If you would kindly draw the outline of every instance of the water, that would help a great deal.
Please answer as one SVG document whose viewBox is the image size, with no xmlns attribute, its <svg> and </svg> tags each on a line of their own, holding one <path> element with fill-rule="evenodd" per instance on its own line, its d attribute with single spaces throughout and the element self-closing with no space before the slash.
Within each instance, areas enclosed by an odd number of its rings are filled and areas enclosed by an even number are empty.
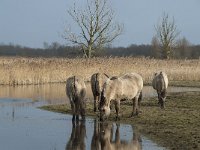
<svg viewBox="0 0 200 150">
<path fill-rule="evenodd" d="M 69 102 L 66 96 L 65 88 L 65 84 L 47 84 L 45 85 L 37 85 L 19 86 L 15 87 L 11 86 L 0 86 L 0 98 L 4 98 L 21 99 L 30 99 L 34 102 L 37 101 L 48 104 L 56 104 L 65 103 Z M 186 87 L 169 87 L 168 89 L 168 93 L 173 92 L 177 92 L 196 91 L 200 91 L 200 88 Z M 143 96 L 146 97 L 150 97 L 157 96 L 157 94 L 155 90 L 150 86 L 145 86 L 143 89 Z M 90 100 L 92 101 L 92 94 L 91 89 L 89 84 L 87 84 L 87 93 L 86 97 Z"/>
<path fill-rule="evenodd" d="M 161 150 L 165 148 L 160 147 L 150 140 L 139 133 L 138 133 L 136 129 L 130 125 L 124 124 L 117 125 L 114 123 L 107 123 L 101 124 L 92 119 L 87 118 L 85 123 L 81 123 L 73 124 L 71 121 L 71 115 L 62 114 L 50 112 L 38 109 L 35 107 L 47 104 L 67 103 L 68 101 L 65 94 L 65 84 L 51 84 L 53 85 L 31 86 L 17 86 L 19 87 L 1 86 L 0 90 L 0 149 L 7 150 L 59 150 L 72 149 L 71 145 L 81 146 L 81 149 L 91 149 L 92 145 L 96 144 L 97 145 L 112 147 L 112 148 L 121 147 L 128 148 L 138 147 L 144 150 Z M 145 96 L 153 96 L 156 94 L 151 87 L 145 87 L 144 90 Z M 194 88 L 177 88 L 170 90 L 178 92 L 186 90 L 184 91 L 195 91 L 200 89 Z M 91 92 L 88 92 L 87 97 L 91 99 Z M 96 126 L 98 130 L 94 130 L 95 126 Z"/>
</svg>

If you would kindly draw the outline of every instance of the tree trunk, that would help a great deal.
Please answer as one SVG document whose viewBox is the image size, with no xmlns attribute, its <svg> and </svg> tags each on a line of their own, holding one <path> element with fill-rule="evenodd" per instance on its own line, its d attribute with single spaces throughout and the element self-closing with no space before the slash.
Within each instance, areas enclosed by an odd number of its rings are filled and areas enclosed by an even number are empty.
<svg viewBox="0 0 200 150">
<path fill-rule="evenodd" d="M 90 45 L 88 45 L 87 54 L 87 58 L 91 58 L 91 56 L 92 46 Z"/>
</svg>

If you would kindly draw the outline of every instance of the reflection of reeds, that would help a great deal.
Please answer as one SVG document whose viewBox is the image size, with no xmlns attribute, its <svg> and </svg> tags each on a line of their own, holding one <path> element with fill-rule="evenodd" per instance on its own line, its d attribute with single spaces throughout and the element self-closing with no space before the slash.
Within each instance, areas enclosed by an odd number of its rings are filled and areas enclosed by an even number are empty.
<svg viewBox="0 0 200 150">
<path fill-rule="evenodd" d="M 151 82 L 152 74 L 156 71 L 163 70 L 168 74 L 169 80 L 188 81 L 200 81 L 200 60 L 160 60 L 145 58 L 122 57 L 106 58 L 93 58 L 89 60 L 80 58 L 73 59 L 55 58 L 27 58 L 13 57 L 9 58 L 5 57 L 0 57 L 0 76 L 1 74 L 0 83 L 1 84 L 13 85 L 38 84 L 48 83 L 65 82 L 66 78 L 72 75 L 80 75 L 84 76 L 86 80 L 89 80 L 91 75 L 96 72 L 104 72 L 111 76 L 115 75 L 119 75 L 128 72 L 136 72 L 142 75 L 144 79 L 145 83 Z"/>
<path fill-rule="evenodd" d="M 48 101 L 48 104 L 62 103 L 67 101 L 67 98 L 65 92 L 65 84 L 47 84 L 43 85 L 31 85 L 14 87 L 12 86 L 1 86 L 0 89 L 0 97 L 5 98 L 25 99 L 30 99 L 34 101 L 41 101 L 43 100 Z"/>
<path fill-rule="evenodd" d="M 54 84 L 36 85 L 32 85 L 16 86 L 18 87 L 12 86 L 0 86 L 0 97 L 2 98 L 6 98 L 25 99 L 30 99 L 34 101 L 40 101 L 44 100 L 48 102 L 48 104 L 56 104 L 69 102 L 68 97 L 67 99 L 65 88 L 66 84 L 62 84 L 64 83 L 60 84 Z M 86 97 L 89 98 L 92 96 L 90 84 L 86 84 L 87 92 Z"/>
</svg>

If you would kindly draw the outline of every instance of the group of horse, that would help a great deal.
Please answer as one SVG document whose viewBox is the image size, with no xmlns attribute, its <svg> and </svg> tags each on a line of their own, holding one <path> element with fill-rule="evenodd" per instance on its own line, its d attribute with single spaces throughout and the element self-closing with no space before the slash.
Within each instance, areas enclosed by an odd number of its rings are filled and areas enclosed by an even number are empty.
<svg viewBox="0 0 200 150">
<path fill-rule="evenodd" d="M 100 120 L 102 121 L 110 115 L 110 109 L 111 101 L 115 106 L 116 115 L 116 119 L 120 119 L 120 101 L 127 100 L 132 100 L 133 106 L 131 116 L 137 116 L 139 113 L 142 99 L 143 79 L 139 74 L 135 73 L 128 73 L 121 76 L 114 76 L 110 77 L 104 73 L 96 73 L 91 76 L 91 88 L 94 98 L 94 112 L 99 111 L 100 113 Z M 83 77 L 79 76 L 72 76 L 67 79 L 66 88 L 66 93 L 70 101 L 73 116 L 72 120 L 79 120 L 79 114 L 83 120 L 85 119 L 86 103 L 86 98 L 85 100 L 86 92 L 86 86 Z M 162 109 L 165 105 L 166 94 L 168 85 L 168 78 L 165 72 L 160 71 L 160 72 L 154 74 L 153 78 L 152 83 L 153 88 L 157 91 L 158 97 L 158 103 Z"/>
</svg>

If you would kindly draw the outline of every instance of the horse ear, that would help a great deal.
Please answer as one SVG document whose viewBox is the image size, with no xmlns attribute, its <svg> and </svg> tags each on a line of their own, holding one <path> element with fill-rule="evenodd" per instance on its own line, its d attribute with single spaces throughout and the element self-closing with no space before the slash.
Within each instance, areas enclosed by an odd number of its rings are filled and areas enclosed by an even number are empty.
<svg viewBox="0 0 200 150">
<path fill-rule="evenodd" d="M 108 79 L 109 77 L 105 72 L 104 74 Z"/>
<path fill-rule="evenodd" d="M 161 70 L 160 75 L 162 75 L 163 74 Z"/>
<path fill-rule="evenodd" d="M 158 73 L 154 72 L 154 76 L 158 75 L 156 74 Z"/>
<path fill-rule="evenodd" d="M 110 78 L 110 80 L 114 80 L 118 78 L 117 76 L 114 76 Z"/>
</svg>

